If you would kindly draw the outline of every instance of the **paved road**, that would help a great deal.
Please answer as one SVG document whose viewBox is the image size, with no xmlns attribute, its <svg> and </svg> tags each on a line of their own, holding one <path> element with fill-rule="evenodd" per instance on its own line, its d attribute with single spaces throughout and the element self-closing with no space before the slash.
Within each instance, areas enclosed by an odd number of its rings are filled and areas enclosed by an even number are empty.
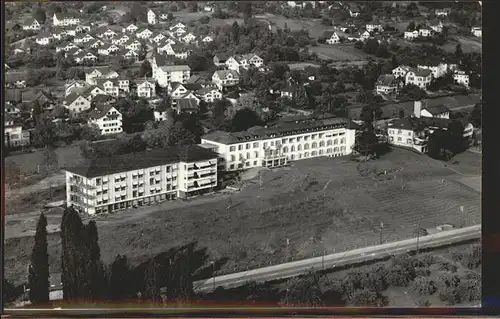
<svg viewBox="0 0 500 319">
<path fill-rule="evenodd" d="M 242 272 L 216 277 L 215 278 L 215 287 L 221 286 L 227 288 L 240 286 L 250 281 L 262 282 L 272 280 L 282 279 L 291 277 L 306 273 L 311 270 L 318 270 L 350 265 L 361 262 L 373 260 L 382 259 L 391 255 L 405 253 L 419 249 L 443 246 L 456 243 L 479 238 L 481 234 L 481 226 L 479 225 L 465 228 L 429 235 L 407 240 L 348 251 L 343 253 L 339 253 L 293 262 Z M 197 292 L 208 292 L 213 290 L 214 286 L 214 278 L 198 281 L 193 284 Z"/>
</svg>

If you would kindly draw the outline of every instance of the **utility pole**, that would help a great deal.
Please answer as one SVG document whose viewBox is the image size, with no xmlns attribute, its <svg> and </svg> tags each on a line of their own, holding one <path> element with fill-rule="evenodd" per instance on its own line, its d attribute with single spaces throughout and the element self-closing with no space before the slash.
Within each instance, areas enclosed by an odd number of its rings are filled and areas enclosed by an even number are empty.
<svg viewBox="0 0 500 319">
<path fill-rule="evenodd" d="M 215 262 L 212 261 L 211 263 L 212 265 L 212 269 L 213 283 L 213 287 L 214 293 L 216 289 L 215 276 Z"/>
<path fill-rule="evenodd" d="M 418 255 L 419 252 L 419 245 L 420 229 L 420 222 L 415 226 L 417 227 L 416 232 L 417 230 L 417 236 L 416 251 Z"/>
<path fill-rule="evenodd" d="M 383 231 L 384 223 L 382 222 L 380 222 L 380 245 L 382 245 L 383 241 Z"/>
<path fill-rule="evenodd" d="M 463 213 L 462 216 L 461 226 L 459 227 L 463 228 L 465 225 L 465 215 L 464 211 L 465 213 L 464 207 L 462 204 L 460 207 L 460 211 Z"/>
</svg>

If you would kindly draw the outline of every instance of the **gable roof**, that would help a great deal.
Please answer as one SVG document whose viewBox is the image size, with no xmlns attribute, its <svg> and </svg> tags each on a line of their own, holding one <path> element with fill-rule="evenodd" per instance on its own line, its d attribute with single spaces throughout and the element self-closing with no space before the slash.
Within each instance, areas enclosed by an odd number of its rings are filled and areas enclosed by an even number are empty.
<svg viewBox="0 0 500 319">
<path fill-rule="evenodd" d="M 425 110 L 426 110 L 433 115 L 437 115 L 445 113 L 449 113 L 450 111 L 447 107 L 442 104 L 438 104 L 438 105 L 427 106 L 422 109 Z"/>
<path fill-rule="evenodd" d="M 430 70 L 426 69 L 417 68 L 413 68 L 408 72 L 412 72 L 416 75 L 414 76 L 423 77 L 427 77 L 431 75 L 433 73 Z"/>
<path fill-rule="evenodd" d="M 332 30 L 326 30 L 328 31 L 324 31 L 323 37 L 327 38 L 325 39 L 330 39 L 335 33 L 336 35 L 336 32 Z"/>
<path fill-rule="evenodd" d="M 65 105 L 70 105 L 76 100 L 80 97 L 84 97 L 79 93 L 75 92 L 71 92 L 68 96 L 67 95 L 64 101 L 67 104 Z"/>
<path fill-rule="evenodd" d="M 181 162 L 194 162 L 215 159 L 219 156 L 211 150 L 195 145 L 187 145 L 153 149 L 140 152 L 136 152 L 94 159 L 85 161 L 80 165 L 66 169 L 70 172 L 89 178 L 127 172 L 128 171 Z"/>
<path fill-rule="evenodd" d="M 160 67 L 160 69 L 163 71 L 171 72 L 178 71 L 189 71 L 191 70 L 189 66 L 187 65 L 165 65 Z"/>
<path fill-rule="evenodd" d="M 387 86 L 391 85 L 395 85 L 396 79 L 394 75 L 384 74 L 385 75 L 380 75 L 377 81 L 377 85 Z"/>
<path fill-rule="evenodd" d="M 239 78 L 239 73 L 233 70 L 216 70 L 215 73 L 221 80 L 226 79 L 229 74 L 230 74 L 235 78 Z"/>
<path fill-rule="evenodd" d="M 110 105 L 96 105 L 96 106 L 89 114 L 89 118 L 96 119 L 102 118 L 104 116 L 114 107 Z M 116 111 L 120 114 L 121 114 L 118 110 Z"/>
<path fill-rule="evenodd" d="M 176 100 L 177 102 L 177 108 L 180 110 L 189 110 L 198 109 L 197 102 L 195 99 L 188 99 L 182 98 Z"/>
</svg>

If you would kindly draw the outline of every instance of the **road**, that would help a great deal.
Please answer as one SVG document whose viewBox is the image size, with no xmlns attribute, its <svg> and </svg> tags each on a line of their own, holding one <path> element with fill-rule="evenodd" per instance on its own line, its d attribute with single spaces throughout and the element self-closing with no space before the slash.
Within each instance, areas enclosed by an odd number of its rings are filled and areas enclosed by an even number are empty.
<svg viewBox="0 0 500 319">
<path fill-rule="evenodd" d="M 250 281 L 262 282 L 272 280 L 283 279 L 306 273 L 311 270 L 321 270 L 350 265 L 358 263 L 382 259 L 391 255 L 406 253 L 412 251 L 419 249 L 439 247 L 470 240 L 480 238 L 481 234 L 481 225 L 475 225 L 470 227 L 448 231 L 422 237 L 358 249 L 324 256 L 267 267 L 216 277 L 215 278 L 215 287 L 221 286 L 225 288 L 230 288 L 240 286 Z M 208 279 L 195 282 L 194 287 L 197 292 L 211 292 L 214 288 L 214 277 Z"/>
</svg>

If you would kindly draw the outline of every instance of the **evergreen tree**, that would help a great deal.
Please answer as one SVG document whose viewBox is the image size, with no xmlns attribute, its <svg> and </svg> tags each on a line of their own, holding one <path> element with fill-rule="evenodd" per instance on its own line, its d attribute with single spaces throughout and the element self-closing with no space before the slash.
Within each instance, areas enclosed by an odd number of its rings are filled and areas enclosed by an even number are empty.
<svg viewBox="0 0 500 319">
<path fill-rule="evenodd" d="M 145 283 L 143 293 L 143 297 L 153 303 L 157 303 L 161 297 L 160 295 L 159 284 L 157 277 L 158 266 L 154 258 L 151 258 L 145 271 L 144 278 Z"/>
<path fill-rule="evenodd" d="M 125 255 L 124 256 L 118 255 L 115 260 L 111 266 L 111 271 L 109 283 L 109 288 L 108 299 L 115 300 L 122 300 L 129 297 L 130 291 L 128 283 L 130 279 L 130 271 L 127 259 Z"/>
<path fill-rule="evenodd" d="M 192 246 L 189 246 L 181 252 L 178 260 L 176 269 L 175 274 L 178 278 L 178 291 L 177 300 L 188 301 L 193 297 L 193 290 L 192 273 L 191 264 L 192 250 Z"/>
<path fill-rule="evenodd" d="M 29 285 L 30 289 L 29 294 L 29 298 L 32 303 L 45 302 L 49 302 L 49 267 L 47 247 L 47 229 L 46 231 L 47 221 L 43 213 L 39 216 L 35 237 L 35 243 L 32 251 L 30 267 L 29 268 Z"/>
<path fill-rule="evenodd" d="M 62 252 L 61 261 L 62 269 L 63 299 L 68 300 L 82 297 L 82 284 L 84 281 L 84 256 L 82 256 L 82 250 L 80 242 L 83 228 L 83 225 L 80 217 L 77 211 L 73 207 L 69 207 L 64 210 L 61 225 L 61 233 Z"/>
<path fill-rule="evenodd" d="M 90 221 L 88 225 L 85 226 L 82 238 L 84 242 L 83 246 L 84 250 L 86 264 L 85 275 L 86 282 L 84 296 L 90 300 L 99 300 L 104 298 L 105 285 L 104 274 L 104 269 L 100 257 L 100 249 L 98 243 L 98 234 L 95 221 Z"/>
<path fill-rule="evenodd" d="M 304 86 L 300 86 L 297 91 L 294 100 L 295 100 L 295 104 L 298 108 L 303 109 L 304 109 L 308 108 L 309 104 L 309 101 Z"/>
</svg>

